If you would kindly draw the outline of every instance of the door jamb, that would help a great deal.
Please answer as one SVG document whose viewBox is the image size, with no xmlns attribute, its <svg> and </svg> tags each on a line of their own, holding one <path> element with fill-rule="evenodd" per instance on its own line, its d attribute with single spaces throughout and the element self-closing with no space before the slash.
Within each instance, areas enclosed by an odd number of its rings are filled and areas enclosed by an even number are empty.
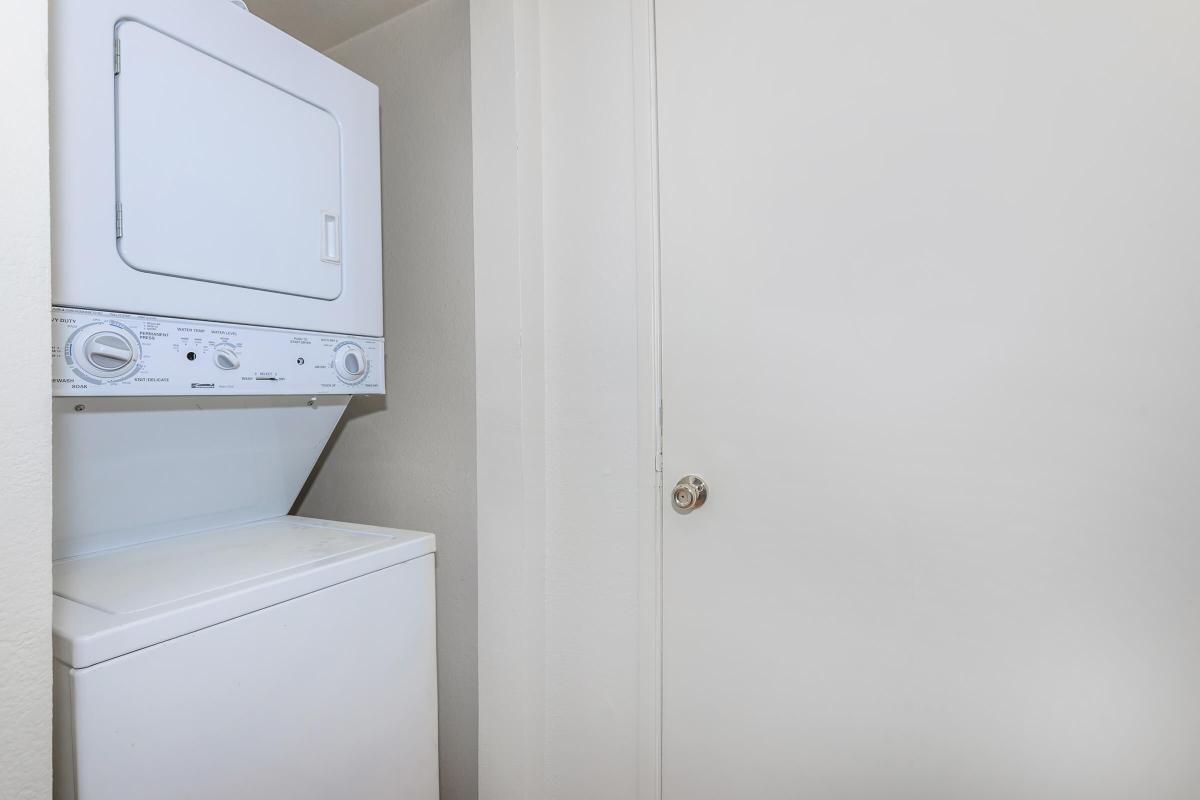
<svg viewBox="0 0 1200 800">
<path fill-rule="evenodd" d="M 637 285 L 638 419 L 638 592 L 638 692 L 637 775 L 639 800 L 660 800 L 662 793 L 662 545 L 663 516 L 662 491 L 662 440 L 659 198 L 656 35 L 655 30 L 655 0 L 630 0 L 631 20 L 633 115 L 635 143 L 635 229 Z"/>
</svg>

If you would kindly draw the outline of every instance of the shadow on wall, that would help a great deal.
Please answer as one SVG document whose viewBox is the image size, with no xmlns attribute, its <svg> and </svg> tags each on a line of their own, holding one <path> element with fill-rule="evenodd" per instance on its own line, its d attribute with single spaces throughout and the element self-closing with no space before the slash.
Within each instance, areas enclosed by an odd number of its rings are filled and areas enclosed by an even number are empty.
<svg viewBox="0 0 1200 800">
<path fill-rule="evenodd" d="M 352 420 L 387 410 L 387 395 L 364 395 L 353 397 L 323 449 L 291 507 L 289 514 L 296 514 L 307 496 L 316 478 L 324 466 L 329 454 L 335 446 L 347 424 Z"/>
</svg>

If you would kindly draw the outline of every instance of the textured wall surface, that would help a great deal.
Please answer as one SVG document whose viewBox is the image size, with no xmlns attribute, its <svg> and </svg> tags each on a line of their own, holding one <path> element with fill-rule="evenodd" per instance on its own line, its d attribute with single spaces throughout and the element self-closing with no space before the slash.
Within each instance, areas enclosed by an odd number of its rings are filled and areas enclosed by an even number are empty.
<svg viewBox="0 0 1200 800">
<path fill-rule="evenodd" d="M 471 108 L 468 0 L 432 0 L 330 49 L 329 55 L 380 86 L 382 111 L 385 319 L 388 357 L 387 398 L 354 400 L 298 510 L 309 516 L 430 531 L 437 535 L 438 646 L 442 798 L 466 800 L 477 796 L 477 676 L 474 286 L 472 248 Z"/>
<path fill-rule="evenodd" d="M 4 516 L 0 529 L 0 799 L 19 800 L 49 798 L 51 789 L 51 587 L 50 583 L 51 499 L 49 360 L 49 273 L 50 263 L 47 50 L 47 3 L 31 0 L 11 5 L 6 12 L 7 43 L 0 51 L 0 90 L 6 102 L 0 118 L 0 259 L 6 286 L 0 294 L 0 332 L 11 346 L 4 389 L 0 394 L 0 501 Z"/>
</svg>

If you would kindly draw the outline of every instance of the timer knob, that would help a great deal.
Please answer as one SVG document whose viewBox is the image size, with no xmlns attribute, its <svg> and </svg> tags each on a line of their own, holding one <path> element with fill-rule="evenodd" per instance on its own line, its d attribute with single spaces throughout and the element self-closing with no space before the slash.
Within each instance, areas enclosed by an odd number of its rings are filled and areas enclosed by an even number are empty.
<svg viewBox="0 0 1200 800">
<path fill-rule="evenodd" d="M 368 366 L 368 359 L 363 349 L 359 345 L 348 343 L 341 346 L 338 350 L 335 357 L 335 369 L 340 378 L 346 382 L 357 382 L 365 376 Z"/>
<path fill-rule="evenodd" d="M 136 362 L 138 355 L 137 343 L 121 332 L 109 329 L 93 334 L 86 339 L 82 345 L 80 362 L 84 369 L 98 377 L 117 377 Z"/>
</svg>

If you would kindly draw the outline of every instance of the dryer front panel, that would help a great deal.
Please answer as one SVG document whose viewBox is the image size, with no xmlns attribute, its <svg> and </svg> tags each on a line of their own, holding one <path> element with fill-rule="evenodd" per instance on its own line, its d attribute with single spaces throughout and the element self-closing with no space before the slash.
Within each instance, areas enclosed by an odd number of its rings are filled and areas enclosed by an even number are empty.
<svg viewBox="0 0 1200 800">
<path fill-rule="evenodd" d="M 54 187 L 54 303 L 76 307 L 375 336 L 382 335 L 378 98 L 376 87 L 231 3 L 214 0 L 57 0 L 53 5 L 52 100 Z"/>
<path fill-rule="evenodd" d="M 122 223 L 117 238 L 118 252 L 129 267 L 146 272 L 333 301 L 341 293 L 342 277 L 338 224 L 341 214 L 341 154 L 337 119 L 326 110 L 138 22 L 125 20 L 116 28 L 120 67 L 116 75 L 117 201 Z"/>
</svg>

